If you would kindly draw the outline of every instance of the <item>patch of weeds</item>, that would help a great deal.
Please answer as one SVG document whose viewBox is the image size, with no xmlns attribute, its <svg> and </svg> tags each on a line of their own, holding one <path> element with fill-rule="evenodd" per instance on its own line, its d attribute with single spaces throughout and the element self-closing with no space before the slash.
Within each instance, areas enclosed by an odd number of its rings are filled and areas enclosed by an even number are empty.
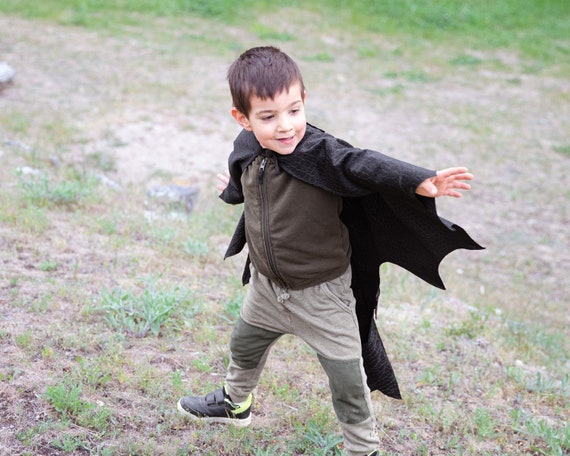
<svg viewBox="0 0 570 456">
<path fill-rule="evenodd" d="M 481 333 L 484 328 L 486 318 L 478 312 L 473 311 L 470 313 L 471 319 L 465 320 L 458 324 L 454 324 L 449 328 L 447 328 L 446 333 L 448 336 L 461 337 L 466 337 L 469 339 L 474 339 Z"/>
<path fill-rule="evenodd" d="M 209 252 L 209 248 L 207 244 L 203 242 L 193 239 L 188 239 L 184 246 L 184 251 L 193 257 L 198 258 L 202 258 L 207 256 Z"/>
<path fill-rule="evenodd" d="M 233 324 L 238 318 L 240 315 L 240 311 L 241 307 L 245 294 L 243 291 L 239 291 L 223 302 L 223 307 L 224 313 L 223 318 L 227 320 L 228 322 Z"/>
<path fill-rule="evenodd" d="M 41 129 L 46 141 L 59 147 L 64 147 L 71 142 L 74 141 L 79 131 L 77 127 L 68 123 L 61 117 L 54 117 L 50 116 L 49 120 L 42 122 Z"/>
<path fill-rule="evenodd" d="M 169 386 L 165 382 L 162 373 L 160 373 L 148 363 L 143 363 L 138 365 L 135 371 L 136 386 L 146 395 L 158 398 L 164 396 L 164 388 Z"/>
<path fill-rule="evenodd" d="M 300 396 L 299 390 L 286 381 L 282 381 L 282 379 L 277 379 L 279 380 L 272 381 L 269 388 L 273 393 L 281 402 L 291 404 L 295 404 L 299 400 Z"/>
<path fill-rule="evenodd" d="M 359 58 L 373 58 L 377 57 L 378 53 L 378 49 L 376 47 L 366 44 L 359 44 L 357 47 L 357 53 Z"/>
<path fill-rule="evenodd" d="M 210 357 L 204 354 L 201 355 L 201 356 L 193 360 L 192 363 L 193 367 L 199 371 L 204 373 L 211 372 L 213 369 Z"/>
<path fill-rule="evenodd" d="M 538 325 L 528 325 L 522 322 L 507 319 L 506 324 L 508 331 L 505 335 L 507 344 L 515 347 L 520 351 L 526 348 L 530 354 L 541 354 L 545 352 L 551 361 L 564 360 L 568 358 L 564 335 L 557 332 L 548 332 Z M 543 350 L 537 350 L 533 345 L 539 346 Z"/>
<path fill-rule="evenodd" d="M 102 302 L 100 308 L 105 313 L 105 319 L 111 327 L 125 331 L 132 337 L 145 337 L 150 331 L 155 337 L 159 334 L 161 327 L 169 322 L 172 326 L 176 326 L 176 316 L 183 320 L 186 325 L 199 312 L 199 306 L 191 304 L 189 291 L 176 286 L 172 288 L 157 285 L 157 278 L 151 276 L 143 282 L 143 290 L 138 293 L 118 287 L 111 290 L 103 290 L 101 298 Z"/>
<path fill-rule="evenodd" d="M 550 423 L 545 420 L 524 412 L 519 409 L 513 409 L 511 412 L 511 418 L 513 429 L 533 439 L 531 447 L 537 454 L 553 456 L 562 456 L 567 455 L 570 451 L 570 423 L 567 422 L 558 427 Z"/>
<path fill-rule="evenodd" d="M 220 336 L 215 326 L 215 323 L 211 319 L 205 320 L 200 318 L 200 324 L 196 328 L 192 335 L 194 341 L 198 344 L 210 344 L 219 341 Z"/>
<path fill-rule="evenodd" d="M 87 403 L 80 398 L 81 392 L 81 388 L 78 386 L 69 386 L 63 383 L 58 383 L 60 384 L 48 386 L 46 389 L 45 397 L 54 407 L 54 408 L 64 416 L 72 415 L 76 415 L 94 407 L 92 404 Z"/>
<path fill-rule="evenodd" d="M 45 294 L 38 298 L 33 300 L 29 305 L 29 309 L 34 312 L 38 314 L 44 314 L 47 310 L 52 300 L 53 295 L 49 294 Z"/>
<path fill-rule="evenodd" d="M 262 24 L 256 23 L 253 27 L 253 31 L 259 38 L 263 40 L 274 41 L 278 41 L 285 42 L 294 40 L 294 36 L 287 32 L 279 32 L 273 29 Z"/>
<path fill-rule="evenodd" d="M 310 450 L 310 454 L 317 456 L 343 455 L 338 446 L 342 441 L 342 437 L 339 434 L 326 432 L 324 428 L 328 424 L 319 425 L 316 421 L 311 419 L 307 423 L 302 443 L 307 450 Z"/>
<path fill-rule="evenodd" d="M 518 367 L 510 366 L 506 368 L 506 374 L 507 378 L 513 379 L 516 383 L 522 387 L 528 392 L 549 395 L 556 397 L 566 397 L 570 396 L 570 378 L 567 372 L 559 382 L 544 376 L 539 372 L 533 375 L 528 374 Z"/>
<path fill-rule="evenodd" d="M 25 350 L 30 349 L 32 346 L 34 341 L 33 339 L 34 333 L 32 329 L 28 329 L 23 332 L 17 335 L 15 338 L 16 345 Z"/>
<path fill-rule="evenodd" d="M 403 92 L 405 88 L 402 84 L 395 84 L 395 85 L 388 87 L 375 88 L 371 90 L 372 93 L 376 95 L 382 96 L 391 95 L 395 95 L 399 94 Z"/>
<path fill-rule="evenodd" d="M 438 365 L 428 368 L 423 371 L 418 379 L 419 383 L 426 385 L 439 384 L 439 374 L 438 376 L 439 367 Z"/>
<path fill-rule="evenodd" d="M 99 152 L 95 152 L 87 155 L 86 160 L 87 164 L 91 166 L 104 172 L 116 171 L 116 166 L 114 158 L 108 154 Z"/>
<path fill-rule="evenodd" d="M 97 220 L 98 226 L 99 224 L 99 229 L 101 233 L 106 235 L 109 236 L 114 234 L 117 233 L 117 224 L 116 220 L 108 218 L 102 218 Z"/>
<path fill-rule="evenodd" d="M 38 234 L 43 233 L 50 225 L 50 221 L 46 215 L 46 211 L 44 207 L 28 206 L 23 208 L 17 207 L 13 195 L 9 195 L 10 201 L 6 200 L 6 205 L 0 206 L 0 222 L 8 223 L 14 226 L 20 231 Z"/>
<path fill-rule="evenodd" d="M 46 389 L 44 397 L 61 415 L 64 420 L 70 420 L 79 425 L 100 431 L 105 431 L 109 424 L 109 419 L 111 415 L 111 411 L 104 407 L 100 407 L 95 404 L 89 402 L 82 398 L 82 388 L 78 385 L 73 385 L 66 382 L 62 382 L 55 385 L 49 385 Z"/>
<path fill-rule="evenodd" d="M 433 78 L 423 71 L 418 71 L 410 70 L 408 71 L 403 71 L 399 72 L 393 71 L 385 73 L 385 77 L 392 79 L 397 79 L 399 78 L 404 79 L 409 82 L 416 82 L 423 83 L 432 82 Z"/>
<path fill-rule="evenodd" d="M 256 448 L 253 454 L 255 456 L 274 456 L 279 454 L 283 454 L 280 451 L 280 446 L 276 444 L 277 445 L 271 445 L 264 449 L 262 448 Z"/>
<path fill-rule="evenodd" d="M 48 422 L 41 422 L 31 428 L 27 428 L 16 433 L 16 438 L 26 446 L 31 446 L 35 437 L 44 433 L 48 430 L 54 426 Z M 25 452 L 20 454 L 26 454 Z"/>
<path fill-rule="evenodd" d="M 480 65 L 483 61 L 483 60 L 475 56 L 467 54 L 462 54 L 454 58 L 449 60 L 450 64 L 458 66 L 473 66 Z"/>
<path fill-rule="evenodd" d="M 570 157 L 570 145 L 563 145 L 561 146 L 553 146 L 553 150 L 556 152 L 568 157 Z"/>
<path fill-rule="evenodd" d="M 476 408 L 474 415 L 474 419 L 477 433 L 477 435 L 482 438 L 494 438 L 496 434 L 495 430 L 496 424 L 488 410 L 480 408 Z"/>
<path fill-rule="evenodd" d="M 80 449 L 89 451 L 90 447 L 89 444 L 80 436 L 71 435 L 67 434 L 63 434 L 61 437 L 57 438 L 51 442 L 51 445 L 60 450 L 70 453 Z"/>
<path fill-rule="evenodd" d="M 37 269 L 41 271 L 48 272 L 54 271 L 58 268 L 58 263 L 54 260 L 50 258 L 47 258 L 37 265 Z"/>
<path fill-rule="evenodd" d="M 54 205 L 68 208 L 79 205 L 88 197 L 92 195 L 94 189 L 98 183 L 96 179 L 80 177 L 70 180 L 63 180 L 58 183 L 51 182 L 47 175 L 43 174 L 25 176 L 20 172 L 18 173 L 19 187 L 22 192 L 24 202 L 28 205 L 42 207 Z"/>
<path fill-rule="evenodd" d="M 216 371 L 225 371 L 229 363 L 229 353 L 224 344 L 221 344 L 209 349 L 205 352 L 197 353 L 198 357 L 192 360 L 192 364 L 195 369 L 201 372 L 206 373 Z"/>
<path fill-rule="evenodd" d="M 175 392 L 176 392 L 180 395 L 183 394 L 184 390 L 183 376 L 181 371 L 177 370 L 170 374 L 172 386 Z"/>
<path fill-rule="evenodd" d="M 55 352 L 53 348 L 49 346 L 44 346 L 41 351 L 41 353 L 42 359 L 47 360 L 53 360 L 55 355 Z"/>
<path fill-rule="evenodd" d="M 448 437 L 443 447 L 446 450 L 450 450 L 448 451 L 454 450 L 453 453 L 448 454 L 462 455 L 464 454 L 464 450 L 463 445 L 460 441 L 460 437 L 456 435 Z"/>
<path fill-rule="evenodd" d="M 9 131 L 15 133 L 26 135 L 30 129 L 32 116 L 28 113 L 17 112 L 13 111 L 9 112 L 3 110 L 1 117 L 0 116 L 2 126 Z M 3 141 L 6 143 L 9 141 Z"/>
<path fill-rule="evenodd" d="M 111 371 L 108 367 L 109 361 L 108 355 L 104 355 L 93 360 L 89 360 L 79 357 L 76 359 L 77 363 L 72 372 L 72 378 L 76 379 L 78 383 L 96 388 L 102 388 L 112 380 L 113 376 Z"/>
<path fill-rule="evenodd" d="M 176 238 L 177 234 L 176 230 L 170 226 L 164 226 L 162 227 L 153 225 L 152 230 L 152 235 L 154 239 L 164 244 L 169 244 Z"/>
<path fill-rule="evenodd" d="M 317 54 L 310 56 L 305 57 L 304 60 L 308 61 L 319 62 L 331 62 L 335 61 L 335 57 L 330 54 L 326 52 L 322 52 Z"/>
</svg>

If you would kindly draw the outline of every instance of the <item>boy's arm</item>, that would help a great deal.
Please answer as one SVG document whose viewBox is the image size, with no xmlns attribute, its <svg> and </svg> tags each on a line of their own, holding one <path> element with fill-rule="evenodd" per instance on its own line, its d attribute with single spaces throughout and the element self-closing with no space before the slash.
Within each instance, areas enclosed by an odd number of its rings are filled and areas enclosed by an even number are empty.
<svg viewBox="0 0 570 456">
<path fill-rule="evenodd" d="M 416 188 L 416 193 L 422 196 L 431 197 L 449 196 L 459 198 L 463 195 L 456 189 L 467 190 L 471 188 L 469 184 L 463 181 L 473 179 L 473 174 L 469 173 L 467 168 L 461 167 L 455 167 L 437 171 L 435 176 L 426 179 Z"/>
</svg>

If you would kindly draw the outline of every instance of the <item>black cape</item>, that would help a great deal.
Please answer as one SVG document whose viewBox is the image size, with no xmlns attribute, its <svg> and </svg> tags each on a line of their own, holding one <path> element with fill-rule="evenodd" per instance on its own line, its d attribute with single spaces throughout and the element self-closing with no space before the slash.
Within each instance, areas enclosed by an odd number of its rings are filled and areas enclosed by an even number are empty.
<svg viewBox="0 0 570 456">
<path fill-rule="evenodd" d="M 356 301 L 364 367 L 367 375 L 367 383 L 371 390 L 378 390 L 390 397 L 402 399 L 395 375 L 374 321 L 374 315 L 378 302 L 380 287 L 379 266 L 386 261 L 397 264 L 434 286 L 445 289 L 438 271 L 440 262 L 449 253 L 457 249 L 483 249 L 462 228 L 438 216 L 434 199 L 415 195 L 415 190 L 421 182 L 436 173 L 369 150 L 359 149 L 307 123 L 307 133 L 291 155 L 277 155 L 279 169 L 302 181 L 343 197 L 342 220 L 349 230 L 351 246 L 352 288 Z M 230 182 L 220 197 L 227 203 L 238 204 L 244 201 L 241 183 L 241 173 L 263 149 L 252 133 L 243 129 L 234 142 L 234 149 L 229 158 Z M 243 213 L 224 258 L 240 253 L 246 243 L 244 218 Z M 243 277 L 244 284 L 249 281 L 248 257 Z"/>
</svg>

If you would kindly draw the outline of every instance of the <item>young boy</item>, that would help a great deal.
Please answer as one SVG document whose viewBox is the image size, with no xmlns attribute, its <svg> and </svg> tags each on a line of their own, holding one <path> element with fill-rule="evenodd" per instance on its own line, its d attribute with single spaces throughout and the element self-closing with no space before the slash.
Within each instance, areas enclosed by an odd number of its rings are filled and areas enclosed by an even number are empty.
<svg viewBox="0 0 570 456">
<path fill-rule="evenodd" d="M 437 271 L 439 263 L 447 253 L 458 248 L 481 249 L 460 227 L 437 216 L 432 198 L 442 196 L 461 197 L 459 190 L 468 190 L 472 175 L 464 168 L 451 168 L 436 172 L 414 166 L 369 150 L 358 149 L 306 123 L 304 106 L 306 93 L 300 71 L 292 58 L 274 47 L 258 47 L 246 51 L 229 68 L 228 79 L 233 101 L 232 117 L 243 127 L 229 158 L 229 175 L 220 176 L 223 201 L 232 204 L 244 203 L 244 212 L 225 256 L 235 255 L 247 244 L 249 254 L 243 280 L 250 285 L 230 340 L 230 360 L 224 386 L 204 397 L 188 396 L 179 399 L 178 408 L 192 418 L 247 426 L 251 419 L 252 393 L 257 384 L 271 347 L 283 334 L 294 334 L 305 340 L 314 350 L 329 379 L 333 405 L 341 427 L 346 450 L 350 456 L 378 454 L 379 443 L 370 395 L 371 390 L 378 389 L 392 397 L 400 398 L 396 381 L 372 318 L 378 302 L 380 264 L 386 260 L 401 265 L 435 286 L 444 287 Z"/>
</svg>

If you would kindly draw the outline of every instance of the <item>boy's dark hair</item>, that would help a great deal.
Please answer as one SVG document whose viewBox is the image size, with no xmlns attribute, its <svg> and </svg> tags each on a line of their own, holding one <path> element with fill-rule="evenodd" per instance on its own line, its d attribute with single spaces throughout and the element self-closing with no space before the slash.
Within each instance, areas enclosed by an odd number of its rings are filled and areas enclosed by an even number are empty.
<svg viewBox="0 0 570 456">
<path fill-rule="evenodd" d="M 296 63 L 286 54 L 277 48 L 270 46 L 252 48 L 244 52 L 233 62 L 228 71 L 228 79 L 234 107 L 244 115 L 249 116 L 251 97 L 255 96 L 262 99 L 272 99 L 281 92 L 286 91 L 295 83 L 300 83 L 302 95 L 305 89 L 301 73 Z"/>
</svg>

